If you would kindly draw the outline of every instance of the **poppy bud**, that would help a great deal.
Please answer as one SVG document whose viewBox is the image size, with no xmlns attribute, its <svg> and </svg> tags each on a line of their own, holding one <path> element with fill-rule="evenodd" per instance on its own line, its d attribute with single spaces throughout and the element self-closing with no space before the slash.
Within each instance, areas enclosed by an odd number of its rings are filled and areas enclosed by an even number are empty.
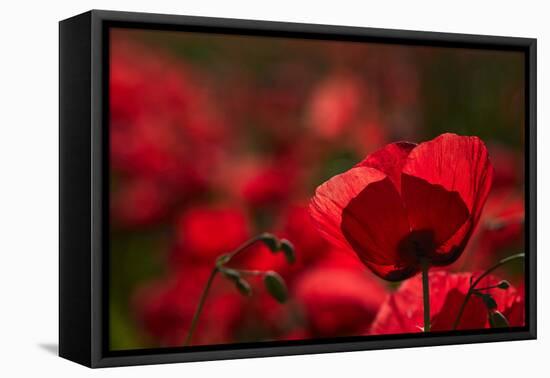
<svg viewBox="0 0 550 378">
<path fill-rule="evenodd" d="M 509 323 L 506 317 L 500 312 L 496 310 L 490 312 L 488 317 L 491 328 L 505 328 L 509 327 Z"/>
<path fill-rule="evenodd" d="M 283 303 L 287 300 L 288 296 L 288 291 L 285 283 L 282 277 L 278 273 L 271 271 L 267 271 L 264 276 L 264 284 L 267 290 L 271 296 L 279 302 Z"/>
<path fill-rule="evenodd" d="M 503 289 L 504 290 L 509 288 L 510 287 L 510 283 L 508 281 L 504 280 L 503 280 L 499 282 L 497 286 L 499 289 Z"/>
<path fill-rule="evenodd" d="M 295 254 L 294 247 L 292 243 L 286 239 L 282 239 L 280 243 L 280 250 L 282 250 L 286 258 L 287 262 L 291 264 L 295 262 L 296 259 Z"/>
<path fill-rule="evenodd" d="M 252 294 L 252 289 L 249 283 L 245 280 L 241 278 L 238 279 L 234 281 L 237 288 L 241 293 L 242 294 L 246 296 L 251 296 Z"/>
<path fill-rule="evenodd" d="M 494 310 L 497 308 L 497 304 L 493 297 L 489 294 L 482 294 L 480 295 L 484 303 L 488 309 L 489 310 Z"/>
<path fill-rule="evenodd" d="M 229 268 L 223 268 L 221 271 L 224 276 L 229 279 L 233 281 L 236 281 L 240 279 L 241 277 L 241 275 L 237 270 Z"/>
<path fill-rule="evenodd" d="M 260 235 L 259 240 L 261 240 L 271 251 L 272 252 L 278 252 L 281 248 L 280 242 L 278 238 L 274 235 L 269 233 L 264 233 Z"/>
</svg>

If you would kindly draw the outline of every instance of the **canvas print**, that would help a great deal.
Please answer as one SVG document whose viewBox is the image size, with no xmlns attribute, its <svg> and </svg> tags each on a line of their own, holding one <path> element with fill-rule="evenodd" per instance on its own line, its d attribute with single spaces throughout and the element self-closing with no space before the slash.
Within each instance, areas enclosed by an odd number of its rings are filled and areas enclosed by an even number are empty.
<svg viewBox="0 0 550 378">
<path fill-rule="evenodd" d="M 516 51 L 239 35 L 126 28 L 109 29 L 109 134 L 108 346 L 111 351 L 229 345 L 248 343 L 325 341 L 428 333 L 512 331 L 525 326 L 525 55 Z"/>
</svg>

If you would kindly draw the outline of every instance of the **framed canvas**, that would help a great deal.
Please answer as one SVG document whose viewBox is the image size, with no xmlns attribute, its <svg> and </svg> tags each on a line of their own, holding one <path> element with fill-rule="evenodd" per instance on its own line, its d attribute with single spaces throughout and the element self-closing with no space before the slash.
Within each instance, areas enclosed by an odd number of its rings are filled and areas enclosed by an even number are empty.
<svg viewBox="0 0 550 378">
<path fill-rule="evenodd" d="M 60 22 L 60 184 L 59 355 L 90 367 L 145 364 L 529 339 L 536 338 L 536 39 L 102 11 L 94 10 Z"/>
</svg>

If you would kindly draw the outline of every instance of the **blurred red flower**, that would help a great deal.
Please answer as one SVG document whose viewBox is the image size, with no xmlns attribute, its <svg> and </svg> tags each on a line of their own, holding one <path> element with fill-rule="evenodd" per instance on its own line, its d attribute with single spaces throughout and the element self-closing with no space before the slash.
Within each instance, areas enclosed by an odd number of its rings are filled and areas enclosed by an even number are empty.
<svg viewBox="0 0 550 378">
<path fill-rule="evenodd" d="M 321 267 L 338 268 L 352 270 L 367 271 L 368 269 L 365 265 L 353 251 L 349 250 L 343 250 L 335 248 L 330 248 L 327 252 L 323 257 L 315 262 L 315 267 Z"/>
<path fill-rule="evenodd" d="M 443 266 L 454 262 L 463 251 L 478 221 L 491 186 L 493 171 L 485 146 L 479 138 L 445 134 L 419 145 L 403 142 L 390 144 L 372 154 L 348 171 L 332 178 L 317 188 L 316 193 L 310 204 L 310 211 L 322 234 L 338 246 L 355 251 L 361 259 L 374 273 L 387 280 L 396 281 L 411 277 L 419 271 L 421 259 L 426 258 L 432 266 Z"/>
<path fill-rule="evenodd" d="M 501 145 L 488 145 L 494 172 L 492 189 L 485 205 L 477 227 L 468 246 L 457 264 L 452 267 L 454 271 L 475 271 L 489 265 L 522 247 L 523 243 L 525 208 L 525 200 L 522 185 L 522 158 L 514 151 Z M 523 280 L 523 277 L 511 277 Z"/>
<path fill-rule="evenodd" d="M 265 271 L 272 270 L 279 272 L 286 280 L 288 271 L 290 266 L 283 253 L 273 253 L 264 243 L 256 243 L 240 254 L 231 259 L 231 266 L 239 269 L 258 270 Z"/>
<path fill-rule="evenodd" d="M 487 202 L 486 207 L 481 222 L 484 242 L 487 248 L 496 249 L 512 245 L 514 241 L 522 240 L 525 211 L 525 200 L 521 194 L 514 190 L 501 190 L 492 193 Z"/>
<path fill-rule="evenodd" d="M 236 330 L 237 337 L 235 341 L 250 342 L 261 340 L 280 340 L 283 336 L 296 329 L 295 321 L 296 317 L 290 303 L 280 303 L 269 294 L 262 283 L 261 277 L 251 277 L 247 281 L 252 285 L 253 295 L 245 301 L 242 309 L 243 315 L 240 322 L 236 326 Z"/>
<path fill-rule="evenodd" d="M 288 268 L 295 273 L 299 273 L 304 269 L 308 268 L 317 261 L 322 261 L 324 256 L 331 246 L 318 232 L 309 214 L 307 204 L 292 204 L 283 212 L 281 225 L 278 235 L 291 241 L 294 247 L 297 261 Z"/>
<path fill-rule="evenodd" d="M 111 202 L 111 213 L 112 219 L 117 227 L 136 228 L 147 226 L 160 220 L 165 216 L 168 206 L 165 190 L 155 183 L 148 180 L 135 179 L 128 180 L 122 185 L 113 190 Z"/>
<path fill-rule="evenodd" d="M 493 190 L 487 201 L 477 229 L 472 238 L 472 243 L 469 245 L 460 261 L 458 269 L 463 270 L 475 270 L 488 265 L 502 257 L 503 253 L 509 253 L 512 248 L 521 247 L 524 234 L 525 200 L 522 194 L 513 188 L 501 188 L 503 189 Z"/>
<path fill-rule="evenodd" d="M 386 295 L 386 291 L 383 284 L 363 271 L 337 268 L 317 268 L 304 273 L 297 281 L 294 291 L 296 300 L 302 306 L 307 326 L 311 335 L 317 337 L 349 336 L 361 334 L 361 331 L 368 327 L 375 316 Z"/>
<path fill-rule="evenodd" d="M 199 299 L 210 271 L 206 268 L 202 269 L 195 266 L 192 270 L 184 272 L 180 271 L 178 275 L 166 278 L 162 280 L 150 283 L 138 290 L 133 301 L 137 321 L 150 339 L 156 344 L 163 346 L 181 346 L 188 332 Z M 201 318 L 193 337 L 193 345 L 227 343 L 233 341 L 233 333 L 242 316 L 243 305 L 246 300 L 223 280 L 219 279 L 215 283 L 202 311 Z"/>
<path fill-rule="evenodd" d="M 494 169 L 493 187 L 496 189 L 509 189 L 523 184 L 523 157 L 515 151 L 498 144 L 493 144 L 488 146 L 491 159 Z"/>
<path fill-rule="evenodd" d="M 281 160 L 258 167 L 245 181 L 242 186 L 242 195 L 246 203 L 253 207 L 279 206 L 288 200 L 295 186 L 295 182 L 297 174 L 296 169 L 296 162 Z"/>
<path fill-rule="evenodd" d="M 226 206 L 196 206 L 184 211 L 179 217 L 176 223 L 176 243 L 173 253 L 173 262 L 189 261 L 206 262 L 211 268 L 216 258 L 222 254 L 230 252 L 250 238 L 250 227 L 247 216 L 241 208 Z"/>
<path fill-rule="evenodd" d="M 326 80 L 321 82 L 314 91 L 309 108 L 309 122 L 315 132 L 320 136 L 324 138 L 333 138 L 340 135 L 344 129 L 350 125 L 356 115 L 359 109 L 361 93 L 360 86 L 357 78 L 336 75 Z"/>
<path fill-rule="evenodd" d="M 371 334 L 389 334 L 421 332 L 423 323 L 423 309 L 421 276 L 417 276 L 404 282 L 396 292 L 389 295 L 377 314 L 370 330 Z M 471 273 L 462 273 L 454 274 L 443 271 L 431 271 L 429 276 L 431 311 L 431 331 L 448 331 L 452 329 L 469 287 L 471 278 L 475 279 L 476 275 Z M 497 304 L 496 310 L 505 315 L 512 327 L 524 326 L 524 300 L 523 293 L 511 286 L 507 289 L 497 289 L 483 290 L 483 293 L 491 293 Z M 488 310 L 482 299 L 475 295 L 471 295 L 457 328 L 460 330 L 489 328 L 488 315 Z M 497 285 L 500 280 L 493 276 L 486 276 L 476 287 L 481 288 Z"/>
<path fill-rule="evenodd" d="M 132 180 L 146 181 L 163 188 L 158 194 L 162 196 L 158 203 L 158 214 L 168 215 L 175 206 L 190 196 L 204 192 L 209 183 L 209 173 L 223 154 L 222 142 L 227 140 L 227 130 L 216 107 L 212 103 L 210 92 L 201 81 L 199 75 L 188 67 L 158 51 L 150 51 L 133 42 L 121 31 L 116 31 L 117 36 L 111 40 L 109 104 L 110 116 L 110 165 L 117 178 L 115 184 L 122 194 L 127 191 L 124 187 Z M 144 203 L 137 201 L 127 206 L 141 207 Z M 151 222 L 157 218 L 150 216 Z"/>
</svg>

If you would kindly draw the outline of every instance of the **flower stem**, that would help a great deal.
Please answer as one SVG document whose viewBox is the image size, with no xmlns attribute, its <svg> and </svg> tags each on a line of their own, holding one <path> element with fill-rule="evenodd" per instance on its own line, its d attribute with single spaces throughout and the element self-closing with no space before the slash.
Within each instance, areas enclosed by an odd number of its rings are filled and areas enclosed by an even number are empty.
<svg viewBox="0 0 550 378">
<path fill-rule="evenodd" d="M 453 325 L 453 330 L 456 330 L 460 322 L 462 316 L 465 310 L 467 304 L 469 300 L 475 291 L 477 284 L 479 284 L 482 279 L 501 266 L 511 261 L 518 259 L 523 259 L 526 255 L 523 253 L 519 253 L 508 257 L 501 260 L 481 274 L 470 286 L 468 291 L 462 304 L 460 308 L 456 319 Z"/>
<path fill-rule="evenodd" d="M 238 272 L 243 275 L 250 276 L 261 276 L 265 275 L 266 272 L 259 270 L 251 270 L 241 269 L 237 269 Z"/>
<path fill-rule="evenodd" d="M 422 267 L 422 278 L 423 300 L 424 324 L 424 332 L 430 332 L 431 325 L 430 324 L 430 305 L 429 282 L 429 276 L 428 278 L 429 270 L 429 264 L 427 259 L 423 259 L 421 263 Z"/>
<path fill-rule="evenodd" d="M 216 274 L 223 268 L 223 264 L 228 262 L 237 255 L 265 237 L 265 234 L 261 234 L 248 240 L 226 255 L 224 255 L 225 261 L 220 265 L 216 264 L 211 273 L 207 281 L 192 319 L 190 328 L 184 342 L 183 346 L 189 346 L 196 328 L 198 320 L 201 314 L 204 304 L 209 292 Z M 245 273 L 253 275 L 258 275 L 259 273 L 255 271 L 249 271 Z"/>
<path fill-rule="evenodd" d="M 257 242 L 261 240 L 262 240 L 263 236 L 264 235 L 260 234 L 248 240 L 239 246 L 228 254 L 228 261 Z"/>
<path fill-rule="evenodd" d="M 184 346 L 190 345 L 191 340 L 197 325 L 198 320 L 202 311 L 206 299 L 215 277 L 218 272 L 218 267 L 215 267 L 212 271 L 208 279 L 204 289 L 202 293 L 198 303 L 197 308 L 193 316 L 190 328 L 184 342 Z"/>
</svg>

